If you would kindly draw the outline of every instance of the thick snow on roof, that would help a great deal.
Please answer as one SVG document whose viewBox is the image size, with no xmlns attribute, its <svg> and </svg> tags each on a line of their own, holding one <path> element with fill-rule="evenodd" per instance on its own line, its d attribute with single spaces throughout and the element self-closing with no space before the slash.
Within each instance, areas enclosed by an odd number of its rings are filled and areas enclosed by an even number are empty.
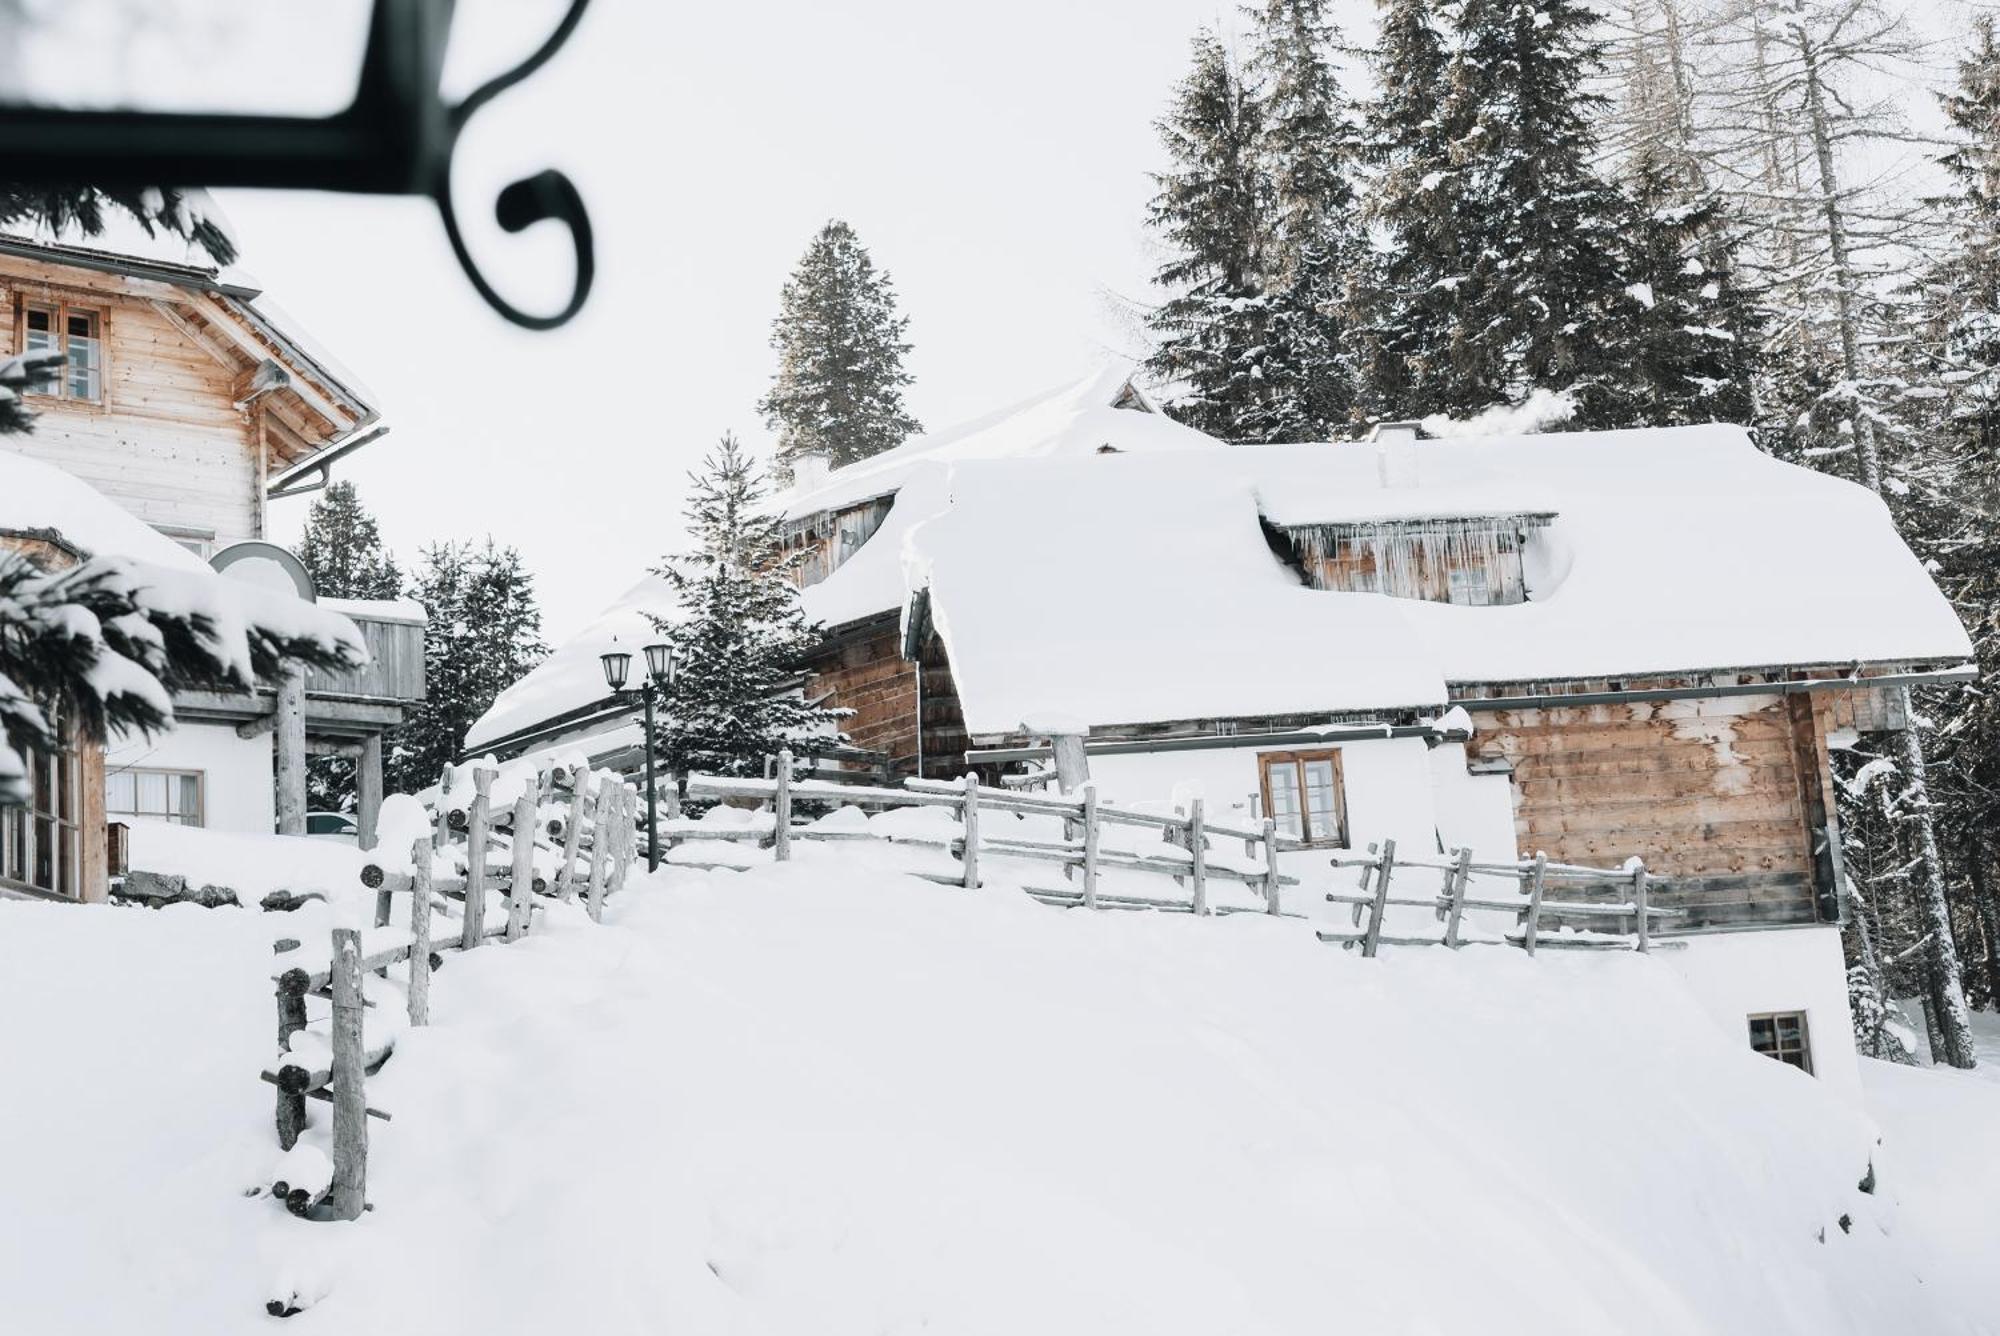
<svg viewBox="0 0 2000 1336">
<path fill-rule="evenodd" d="M 192 572 L 210 572 L 207 563 L 153 528 L 80 479 L 52 465 L 27 457 L 0 443 L 0 531 L 39 532 L 54 531 L 70 545 L 91 556 L 127 558 L 170 569 Z"/>
<path fill-rule="evenodd" d="M 608 694 L 599 657 L 614 646 L 634 654 L 634 686 L 643 672 L 639 657 L 642 647 L 658 638 L 648 615 L 667 616 L 678 606 L 670 586 L 660 577 L 649 575 L 630 588 L 602 614 L 530 672 L 499 695 L 490 709 L 469 729 L 465 741 L 466 751 L 477 751 L 502 738 L 605 698 Z"/>
<path fill-rule="evenodd" d="M 375 621 L 395 621 L 425 625 L 428 619 L 427 611 L 421 602 L 406 598 L 384 599 L 364 599 L 321 597 L 316 600 L 320 607 L 354 618 Z"/>
<path fill-rule="evenodd" d="M 1442 700 L 1442 683 L 1512 682 L 1810 664 L 1964 659 L 1971 647 L 1951 608 L 1898 536 L 1881 501 L 1856 485 L 1769 459 L 1736 427 L 1421 441 L 1416 486 L 1383 487 L 1370 446 L 1293 446 L 1091 460 L 992 461 L 953 469 L 949 507 L 904 535 L 908 582 L 931 589 L 931 614 L 946 643 L 969 729 L 976 734 L 1015 731 L 1027 717 L 1056 711 L 1102 724 L 1420 705 Z M 1428 517 L 1554 511 L 1555 523 L 1531 535 L 1526 558 L 1530 603 L 1488 609 L 1307 590 L 1268 552 L 1259 517 L 1291 523 Z M 1492 506 L 1458 508 L 1490 490 Z"/>
<path fill-rule="evenodd" d="M 955 427 L 922 435 L 895 449 L 833 471 L 822 484 L 779 498 L 789 517 L 797 518 L 849 505 L 898 490 L 907 474 L 916 466 L 976 459 L 1095 455 L 1107 448 L 1124 454 L 1226 448 L 1223 443 L 1155 412 L 1112 407 L 1132 379 L 1132 367 L 1110 363 L 1082 380 Z"/>
</svg>

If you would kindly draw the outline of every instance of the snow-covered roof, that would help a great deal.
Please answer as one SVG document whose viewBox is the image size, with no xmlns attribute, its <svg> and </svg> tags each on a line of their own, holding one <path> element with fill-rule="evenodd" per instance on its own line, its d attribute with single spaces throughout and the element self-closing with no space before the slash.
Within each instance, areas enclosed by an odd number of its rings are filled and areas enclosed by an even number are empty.
<svg viewBox="0 0 2000 1336">
<path fill-rule="evenodd" d="M 191 572 L 209 572 L 208 564 L 72 474 L 8 448 L 0 447 L 0 533 L 52 534 L 86 555 L 127 558 L 160 567 Z"/>
<path fill-rule="evenodd" d="M 608 695 L 599 656 L 616 646 L 634 655 L 636 664 L 643 646 L 659 638 L 648 615 L 669 616 L 678 605 L 670 585 L 659 577 L 650 574 L 631 587 L 594 620 L 558 648 L 536 668 L 502 692 L 491 707 L 467 732 L 464 749 L 473 753 L 511 735 L 604 699 Z"/>
<path fill-rule="evenodd" d="M 1012 732 L 1029 716 L 1057 712 L 1101 724 L 1375 708 L 1441 701 L 1443 683 L 1523 682 L 1802 665 L 1964 660 L 1971 646 L 1952 609 L 1898 535 L 1882 502 L 1859 486 L 1764 456 L 1739 427 L 1706 427 L 1419 442 L 1416 486 L 1384 487 L 1371 446 L 1277 446 L 1097 460 L 994 461 L 956 465 L 945 487 L 949 500 L 902 537 L 907 585 L 930 588 L 930 615 L 945 641 L 970 732 Z M 1449 513 L 1554 513 L 1526 549 L 1529 603 L 1502 607 L 1470 607 L 1304 589 L 1270 553 L 1260 519 L 1289 524 L 1438 517 L 1442 505 L 1491 494 L 1494 505 Z"/>
<path fill-rule="evenodd" d="M 426 625 L 429 618 L 422 603 L 409 598 L 379 599 L 339 598 L 322 596 L 316 600 L 320 607 L 354 618 L 372 621 L 387 621 Z"/>
</svg>

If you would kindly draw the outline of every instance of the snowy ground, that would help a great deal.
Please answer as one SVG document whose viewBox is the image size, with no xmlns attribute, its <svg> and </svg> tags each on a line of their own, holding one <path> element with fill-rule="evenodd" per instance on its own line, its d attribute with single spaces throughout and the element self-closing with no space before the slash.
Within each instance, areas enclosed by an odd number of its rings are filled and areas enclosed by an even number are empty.
<svg viewBox="0 0 2000 1336">
<path fill-rule="evenodd" d="M 410 1034 L 368 1092 L 396 1121 L 373 1126 L 369 1216 L 358 1225 L 310 1225 L 243 1193 L 270 1173 L 271 943 L 292 915 L 0 904 L 0 1185 L 0 1331 L 211 1336 L 280 1328 L 261 1308 L 278 1292 L 319 1300 L 283 1327 L 296 1332 L 884 1333 L 1705 1332 L 1977 1332 L 2000 1307 L 2000 1030 L 1989 1070 L 1970 1076 L 1870 1067 L 1871 1125 L 1811 1081 L 1718 1033 L 1664 966 L 1639 958 L 1530 960 L 1503 948 L 1405 950 L 1362 962 L 1291 921 L 1055 911 L 1001 890 L 969 894 L 888 872 L 849 844 L 748 874 L 671 871 L 615 900 L 602 928 L 564 910 L 527 942 L 452 959 L 436 978 L 434 1027 Z M 1872 1154 L 1882 1190 L 1856 1190 Z"/>
</svg>

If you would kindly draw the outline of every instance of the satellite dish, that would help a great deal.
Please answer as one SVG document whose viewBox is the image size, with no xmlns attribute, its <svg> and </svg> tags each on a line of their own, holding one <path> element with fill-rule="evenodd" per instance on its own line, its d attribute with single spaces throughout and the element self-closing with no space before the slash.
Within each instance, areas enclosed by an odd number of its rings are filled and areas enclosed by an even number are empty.
<svg viewBox="0 0 2000 1336">
<path fill-rule="evenodd" d="M 210 564 L 222 576 L 278 592 L 291 592 L 307 602 L 316 602 L 316 593 L 311 576 L 298 557 L 290 551 L 275 544 L 253 540 L 233 544 L 216 553 Z"/>
</svg>

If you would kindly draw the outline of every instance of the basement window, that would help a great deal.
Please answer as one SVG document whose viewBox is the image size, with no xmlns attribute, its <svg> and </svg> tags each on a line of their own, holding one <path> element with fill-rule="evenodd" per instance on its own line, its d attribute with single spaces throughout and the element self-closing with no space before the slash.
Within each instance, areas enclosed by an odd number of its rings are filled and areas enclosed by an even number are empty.
<svg viewBox="0 0 2000 1336">
<path fill-rule="evenodd" d="M 1748 1016 L 1750 1044 L 1754 1051 L 1796 1067 L 1810 1074 L 1812 1070 L 1806 1015 L 1802 1012 L 1782 1012 Z"/>
<path fill-rule="evenodd" d="M 1341 758 L 1337 750 L 1317 752 L 1276 752 L 1259 754 L 1263 807 L 1281 833 L 1310 844 L 1340 847 L 1346 845 L 1346 819 Z"/>
<path fill-rule="evenodd" d="M 25 352 L 56 350 L 65 354 L 67 360 L 57 380 L 41 393 L 54 397 L 93 402 L 102 399 L 103 366 L 102 317 L 99 312 L 62 303 L 31 302 L 22 304 L 22 324 L 16 344 Z"/>
</svg>

